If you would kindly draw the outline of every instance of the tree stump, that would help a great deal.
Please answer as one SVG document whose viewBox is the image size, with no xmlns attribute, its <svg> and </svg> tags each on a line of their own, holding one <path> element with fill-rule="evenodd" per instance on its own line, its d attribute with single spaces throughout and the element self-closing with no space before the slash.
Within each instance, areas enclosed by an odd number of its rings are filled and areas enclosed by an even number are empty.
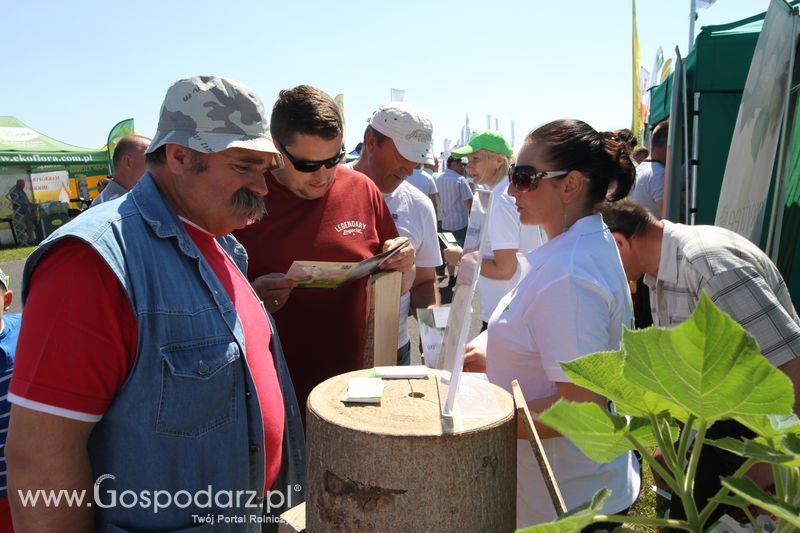
<svg viewBox="0 0 800 533">
<path fill-rule="evenodd" d="M 494 419 L 471 419 L 443 418 L 440 413 L 448 388 L 438 381 L 438 371 L 432 370 L 428 379 L 387 380 L 381 405 L 343 404 L 340 400 L 346 390 L 349 377 L 365 377 L 368 371 L 358 371 L 334 377 L 317 386 L 309 396 L 307 419 L 307 469 L 306 518 L 308 531 L 366 531 L 373 532 L 478 531 L 505 532 L 515 530 L 516 500 L 516 423 L 513 397 L 504 390 L 488 383 L 482 383 L 497 400 L 498 416 Z"/>
</svg>

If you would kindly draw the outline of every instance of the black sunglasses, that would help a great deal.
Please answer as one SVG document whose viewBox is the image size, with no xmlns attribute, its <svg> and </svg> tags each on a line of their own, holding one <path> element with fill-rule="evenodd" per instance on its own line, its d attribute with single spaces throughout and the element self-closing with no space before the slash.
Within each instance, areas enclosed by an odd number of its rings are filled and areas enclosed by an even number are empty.
<svg viewBox="0 0 800 533">
<path fill-rule="evenodd" d="M 297 159 L 289 153 L 285 147 L 276 138 L 275 143 L 280 150 L 287 158 L 298 172 L 307 173 L 315 172 L 324 166 L 324 167 L 329 169 L 334 167 L 344 160 L 346 153 L 344 144 L 340 153 L 328 159 L 320 161 L 308 161 Z"/>
<path fill-rule="evenodd" d="M 510 181 L 518 191 L 525 192 L 537 189 L 539 180 L 555 178 L 566 175 L 571 171 L 566 170 L 552 171 L 537 171 L 533 166 L 527 165 L 515 165 L 513 164 L 509 166 L 508 175 Z"/>
</svg>

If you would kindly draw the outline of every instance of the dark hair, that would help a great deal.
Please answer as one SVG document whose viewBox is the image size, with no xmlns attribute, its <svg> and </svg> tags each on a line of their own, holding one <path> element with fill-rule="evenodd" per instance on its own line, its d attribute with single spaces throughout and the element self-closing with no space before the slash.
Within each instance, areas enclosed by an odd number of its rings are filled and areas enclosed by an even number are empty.
<svg viewBox="0 0 800 533">
<path fill-rule="evenodd" d="M 638 140 L 631 130 L 626 128 L 622 128 L 614 131 L 614 135 L 621 141 L 625 143 L 631 152 L 638 144 Z"/>
<path fill-rule="evenodd" d="M 387 136 L 378 131 L 370 125 L 368 125 L 365 130 L 363 140 L 363 144 L 362 149 L 366 147 L 367 143 L 367 136 L 371 131 L 375 138 L 377 146 L 381 147 L 386 140 L 392 140 Z"/>
<path fill-rule="evenodd" d="M 635 149 L 634 149 L 632 153 L 633 156 L 635 156 L 643 154 L 645 155 L 645 159 L 649 155 L 649 151 L 647 148 L 643 147 L 639 147 Z"/>
<path fill-rule="evenodd" d="M 611 132 L 598 132 L 586 123 L 578 120 L 566 119 L 551 122 L 536 129 L 527 136 L 526 142 L 542 142 L 546 147 L 546 159 L 560 169 L 581 171 L 588 180 L 589 203 L 593 206 L 604 200 L 616 201 L 626 197 L 633 185 L 635 178 L 635 170 L 626 145 Z"/>
<path fill-rule="evenodd" d="M 167 143 L 161 146 L 152 152 L 145 154 L 145 162 L 149 168 L 156 167 L 163 165 L 166 161 L 166 151 Z M 193 170 L 196 172 L 204 171 L 207 167 L 205 162 L 209 154 L 197 151 L 193 149 L 183 146 L 188 149 L 192 160 L 189 162 L 194 165 Z"/>
<path fill-rule="evenodd" d="M 145 154 L 145 161 L 148 167 L 149 168 L 158 167 L 166 162 L 166 144 L 164 144 L 152 152 Z"/>
<path fill-rule="evenodd" d="M 326 140 L 332 140 L 343 133 L 344 125 L 344 119 L 341 110 L 334 100 L 323 91 L 315 87 L 307 85 L 301 85 L 291 89 L 280 91 L 278 98 L 273 107 L 270 127 L 273 138 L 283 145 L 291 145 L 295 134 L 313 135 Z"/>
<path fill-rule="evenodd" d="M 135 135 L 126 135 L 119 140 L 114 150 L 112 161 L 115 168 L 121 163 L 121 161 L 124 156 L 134 154 L 140 150 L 141 141 L 150 141 L 146 137 Z"/>
<path fill-rule="evenodd" d="M 627 238 L 644 234 L 648 225 L 656 221 L 655 217 L 651 213 L 647 208 L 629 198 L 625 198 L 615 202 L 603 202 L 599 210 L 606 224 L 612 232 L 618 232 L 623 234 Z"/>
<path fill-rule="evenodd" d="M 669 126 L 668 121 L 662 121 L 655 126 L 651 138 L 651 148 L 653 149 L 666 147 L 667 143 L 668 134 Z"/>
</svg>

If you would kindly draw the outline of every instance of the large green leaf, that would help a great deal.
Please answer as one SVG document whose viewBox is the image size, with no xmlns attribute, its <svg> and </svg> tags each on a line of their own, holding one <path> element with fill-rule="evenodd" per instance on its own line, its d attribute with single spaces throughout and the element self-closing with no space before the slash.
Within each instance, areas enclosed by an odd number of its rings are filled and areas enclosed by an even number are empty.
<svg viewBox="0 0 800 533">
<path fill-rule="evenodd" d="M 740 415 L 735 417 L 736 420 L 749 428 L 758 435 L 764 437 L 769 438 L 780 437 L 786 434 L 792 433 L 800 435 L 800 419 L 794 414 L 786 415 Z"/>
<path fill-rule="evenodd" d="M 589 525 L 594 521 L 594 516 L 601 513 L 604 502 L 609 497 L 611 493 L 609 489 L 604 488 L 597 491 L 594 495 L 591 501 L 576 507 L 563 515 L 557 520 L 553 522 L 535 525 L 525 529 L 517 530 L 517 533 L 573 533 L 580 530 Z"/>
<path fill-rule="evenodd" d="M 596 403 L 574 403 L 561 399 L 539 415 L 538 420 L 545 424 L 554 428 L 576 445 L 584 454 L 594 461 L 602 463 L 610 462 L 633 447 L 625 435 L 631 433 L 643 445 L 649 447 L 656 446 L 657 442 L 651 431 L 649 421 L 635 418 L 629 423 L 625 417 L 611 414 Z M 674 433 L 677 435 L 677 427 Z"/>
<path fill-rule="evenodd" d="M 623 350 L 625 357 L 622 373 L 625 378 L 674 403 L 707 424 L 719 419 L 743 415 L 790 414 L 793 403 L 793 387 L 788 377 L 773 367 L 761 354 L 754 339 L 730 317 L 715 306 L 703 292 L 695 311 L 689 320 L 671 329 L 653 328 L 637 331 L 626 330 L 623 335 Z"/>
<path fill-rule="evenodd" d="M 611 351 L 592 354 L 567 362 L 562 362 L 561 366 L 565 373 L 574 383 L 597 393 L 614 402 L 619 413 L 633 416 L 646 417 L 651 414 L 657 414 L 667 410 L 675 418 L 685 421 L 689 417 L 678 405 L 652 393 L 646 389 L 624 378 L 622 372 L 624 356 L 622 351 Z"/>
<path fill-rule="evenodd" d="M 785 466 L 800 466 L 800 455 L 794 454 L 792 451 L 769 445 L 764 439 L 748 440 L 741 440 L 729 437 L 716 440 L 706 440 L 705 443 L 741 456 L 755 459 L 761 462 L 765 462 Z"/>
<path fill-rule="evenodd" d="M 765 493 L 751 480 L 747 478 L 735 478 L 729 477 L 721 479 L 722 484 L 736 495 L 744 499 L 748 502 L 759 507 L 797 527 L 800 528 L 800 506 L 794 505 L 781 500 Z"/>
</svg>

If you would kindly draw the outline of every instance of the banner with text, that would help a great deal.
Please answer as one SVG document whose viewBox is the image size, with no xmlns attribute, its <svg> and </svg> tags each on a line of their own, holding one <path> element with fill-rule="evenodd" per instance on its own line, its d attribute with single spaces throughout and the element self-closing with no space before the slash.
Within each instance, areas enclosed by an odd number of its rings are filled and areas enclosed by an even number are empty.
<svg viewBox="0 0 800 533">
<path fill-rule="evenodd" d="M 31 173 L 31 182 L 33 194 L 33 198 L 36 203 L 41 203 L 49 201 L 54 201 L 69 202 L 69 174 L 67 170 L 56 170 L 47 172 Z"/>
<path fill-rule="evenodd" d="M 791 9 L 783 0 L 772 0 L 759 37 L 744 89 L 725 170 L 715 221 L 715 225 L 727 228 L 747 238 L 756 245 L 760 244 L 763 223 L 782 119 L 788 92 L 789 66 L 795 39 Z"/>
</svg>

